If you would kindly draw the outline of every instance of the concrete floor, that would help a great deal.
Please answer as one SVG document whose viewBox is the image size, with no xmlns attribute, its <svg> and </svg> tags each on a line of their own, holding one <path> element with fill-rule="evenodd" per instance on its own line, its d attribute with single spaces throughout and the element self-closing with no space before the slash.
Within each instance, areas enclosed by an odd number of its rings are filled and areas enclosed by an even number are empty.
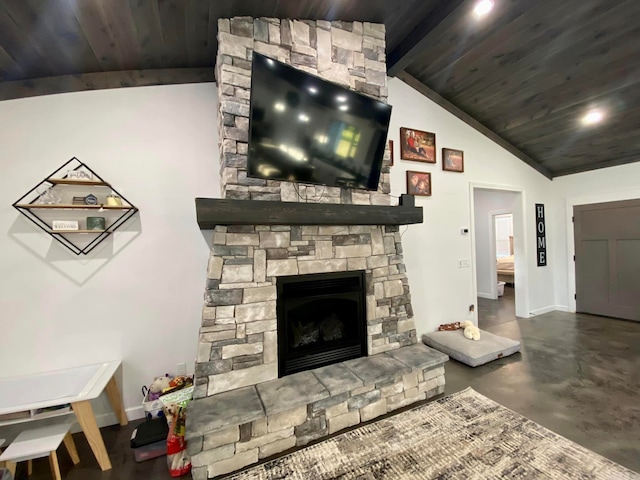
<svg viewBox="0 0 640 480">
<path fill-rule="evenodd" d="M 513 288 L 506 287 L 504 296 L 497 300 L 478 299 L 480 329 L 522 341 L 522 352 L 473 369 L 451 359 L 446 365 L 446 395 L 470 386 L 486 396 L 548 428 L 636 472 L 640 471 L 640 323 L 636 323 L 587 315 L 553 312 L 528 319 L 515 318 Z M 102 431 L 113 465 L 112 471 L 101 472 L 82 434 L 74 435 L 82 463 L 74 467 L 62 446 L 58 452 L 64 480 L 131 480 L 140 479 L 169 480 L 165 457 L 136 464 L 128 443 L 136 421 L 127 427 L 105 427 Z M 47 459 L 35 460 L 32 480 L 51 479 Z M 27 479 L 25 465 L 20 463 L 16 480 Z"/>
<path fill-rule="evenodd" d="M 588 315 L 562 312 L 552 312 L 527 319 L 515 318 L 513 288 L 506 287 L 504 296 L 496 300 L 478 299 L 479 325 L 482 330 L 522 341 L 522 352 L 473 369 L 451 359 L 446 365 L 446 395 L 470 386 L 484 395 L 552 430 L 636 472 L 640 472 L 640 323 Z"/>
</svg>

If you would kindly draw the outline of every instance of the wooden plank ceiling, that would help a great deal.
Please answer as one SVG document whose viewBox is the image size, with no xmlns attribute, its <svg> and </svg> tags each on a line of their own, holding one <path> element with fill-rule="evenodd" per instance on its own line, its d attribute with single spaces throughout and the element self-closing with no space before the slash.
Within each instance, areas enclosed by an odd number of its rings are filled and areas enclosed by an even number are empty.
<svg viewBox="0 0 640 480">
<path fill-rule="evenodd" d="M 640 13 L 638 0 L 496 0 L 493 12 L 479 20 L 471 13 L 476 0 L 408 0 L 401 2 L 376 0 L 4 0 L 0 3 L 0 99 L 85 89 L 148 84 L 212 81 L 217 44 L 217 19 L 243 15 L 287 18 L 377 22 L 386 24 L 389 74 L 400 78 L 475 127 L 544 174 L 551 177 L 640 160 L 640 27 L 634 20 Z M 587 109 L 597 107 L 605 113 L 605 122 L 586 128 L 579 121 Z"/>
</svg>

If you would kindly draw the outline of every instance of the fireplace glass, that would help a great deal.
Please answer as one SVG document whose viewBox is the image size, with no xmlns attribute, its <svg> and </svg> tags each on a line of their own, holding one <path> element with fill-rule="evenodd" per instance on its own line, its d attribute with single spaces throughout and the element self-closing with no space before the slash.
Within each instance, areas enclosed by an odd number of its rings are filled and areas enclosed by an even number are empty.
<svg viewBox="0 0 640 480">
<path fill-rule="evenodd" d="M 279 377 L 359 357 L 366 356 L 365 271 L 346 272 L 277 277 L 278 295 L 277 308 L 278 322 L 278 343 Z"/>
</svg>

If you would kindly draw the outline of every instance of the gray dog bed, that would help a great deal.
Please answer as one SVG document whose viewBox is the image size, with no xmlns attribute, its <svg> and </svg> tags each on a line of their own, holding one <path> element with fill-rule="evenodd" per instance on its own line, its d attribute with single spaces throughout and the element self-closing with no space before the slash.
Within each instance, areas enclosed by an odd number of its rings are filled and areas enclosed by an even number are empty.
<svg viewBox="0 0 640 480">
<path fill-rule="evenodd" d="M 480 336 L 480 340 L 476 341 L 470 340 L 464 337 L 463 329 L 451 331 L 438 331 L 423 335 L 422 338 L 423 343 L 450 356 L 452 358 L 473 367 L 479 366 L 499 358 L 505 357 L 520 351 L 520 342 L 496 335 L 485 331 L 481 331 Z"/>
</svg>

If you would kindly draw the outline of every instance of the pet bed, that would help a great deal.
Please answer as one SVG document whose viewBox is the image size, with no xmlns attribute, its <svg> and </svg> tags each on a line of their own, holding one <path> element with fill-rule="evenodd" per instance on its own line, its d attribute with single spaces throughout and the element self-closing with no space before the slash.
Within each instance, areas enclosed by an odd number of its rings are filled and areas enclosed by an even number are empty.
<svg viewBox="0 0 640 480">
<path fill-rule="evenodd" d="M 476 341 L 470 340 L 464 337 L 463 329 L 449 331 L 438 331 L 422 335 L 423 343 L 450 356 L 452 358 L 473 367 L 479 366 L 494 360 L 508 356 L 520 351 L 520 342 L 503 337 L 484 331 L 480 331 L 480 340 Z"/>
</svg>

